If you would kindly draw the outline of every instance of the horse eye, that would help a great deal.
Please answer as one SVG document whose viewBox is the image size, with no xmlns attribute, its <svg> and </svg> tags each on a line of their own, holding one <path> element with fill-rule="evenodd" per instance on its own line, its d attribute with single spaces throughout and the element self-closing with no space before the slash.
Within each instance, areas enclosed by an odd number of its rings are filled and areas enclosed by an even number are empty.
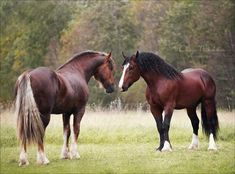
<svg viewBox="0 0 235 174">
<path fill-rule="evenodd" d="M 129 66 L 129 70 L 133 70 L 133 66 Z"/>
</svg>

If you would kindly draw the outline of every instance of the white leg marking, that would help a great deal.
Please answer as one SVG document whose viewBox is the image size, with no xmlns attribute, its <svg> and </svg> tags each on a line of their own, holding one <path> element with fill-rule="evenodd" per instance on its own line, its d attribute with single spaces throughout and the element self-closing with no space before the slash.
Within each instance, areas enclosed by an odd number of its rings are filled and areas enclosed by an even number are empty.
<svg viewBox="0 0 235 174">
<path fill-rule="evenodd" d="M 27 157 L 27 153 L 23 150 L 25 149 L 22 149 L 20 154 L 19 161 L 19 166 L 22 166 L 30 164 L 29 163 Z"/>
<path fill-rule="evenodd" d="M 119 88 L 122 88 L 123 84 L 126 71 L 129 66 L 129 63 L 125 65 L 124 66 L 123 72 L 121 78 L 119 82 Z"/>
<path fill-rule="evenodd" d="M 68 134 L 64 133 L 64 142 L 61 153 L 61 159 L 70 159 L 71 158 L 70 154 L 69 149 L 67 146 L 67 135 Z"/>
<path fill-rule="evenodd" d="M 70 159 L 71 157 L 68 147 L 65 146 L 67 145 L 63 145 L 61 153 L 61 159 Z"/>
<path fill-rule="evenodd" d="M 38 151 L 37 154 L 37 163 L 40 164 L 49 164 L 49 161 L 46 156 L 44 152 L 40 151 Z"/>
<path fill-rule="evenodd" d="M 192 141 L 188 148 L 189 149 L 193 150 L 194 149 L 198 149 L 199 144 L 199 140 L 197 135 L 193 134 L 192 139 Z"/>
<path fill-rule="evenodd" d="M 164 122 L 165 115 L 165 111 L 163 111 L 162 116 L 162 122 Z"/>
<path fill-rule="evenodd" d="M 77 150 L 77 144 L 78 143 L 74 142 L 71 144 L 71 158 L 79 159 L 80 157 L 80 156 Z"/>
<path fill-rule="evenodd" d="M 208 150 L 217 150 L 217 148 L 216 144 L 214 140 L 213 134 L 211 132 L 209 139 L 209 145 Z"/>
<path fill-rule="evenodd" d="M 165 140 L 164 145 L 161 151 L 172 151 L 171 146 L 170 148 L 170 144 L 167 140 L 166 142 Z"/>
</svg>

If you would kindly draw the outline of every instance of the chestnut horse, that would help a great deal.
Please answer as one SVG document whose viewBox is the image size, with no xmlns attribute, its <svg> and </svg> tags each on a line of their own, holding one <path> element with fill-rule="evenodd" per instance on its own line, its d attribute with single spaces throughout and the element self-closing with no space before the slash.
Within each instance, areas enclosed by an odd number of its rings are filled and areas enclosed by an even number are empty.
<svg viewBox="0 0 235 174">
<path fill-rule="evenodd" d="M 127 91 L 129 87 L 141 77 L 144 79 L 147 84 L 146 94 L 146 98 L 150 106 L 151 112 L 155 120 L 160 137 L 160 145 L 156 150 L 163 151 L 172 151 L 168 133 L 169 131 L 172 114 L 174 109 L 181 109 L 186 108 L 187 112 L 192 124 L 193 130 L 193 135 L 192 142 L 189 147 L 189 149 L 194 149 L 198 148 L 198 138 L 199 120 L 196 113 L 196 108 L 201 102 L 201 110 L 202 126 L 206 134 L 209 138 L 209 150 L 216 150 L 217 148 L 214 139 L 217 135 L 218 127 L 219 129 L 218 119 L 216 111 L 216 104 L 215 100 L 216 88 L 215 84 L 212 78 L 205 70 L 199 69 L 187 69 L 181 72 L 180 73 L 158 56 L 152 53 L 144 52 L 140 53 L 138 52 L 130 57 L 126 57 L 123 53 L 124 60 L 123 65 L 123 72 L 118 86 L 124 91 Z"/>
<path fill-rule="evenodd" d="M 50 120 L 50 114 L 63 114 L 64 143 L 61 154 L 61 158 L 80 158 L 77 149 L 77 141 L 80 130 L 80 123 L 85 111 L 85 107 L 89 97 L 88 82 L 93 75 L 97 81 L 101 82 L 107 93 L 110 93 L 114 91 L 113 62 L 110 54 L 91 51 L 87 51 L 76 55 L 69 60 L 55 71 L 45 67 L 41 67 L 24 72 L 17 80 L 15 89 L 16 103 L 15 101 L 16 107 L 18 137 L 20 141 L 21 149 L 19 160 L 19 164 L 20 166 L 29 164 L 27 157 L 26 148 L 27 144 L 33 143 L 37 143 L 38 147 L 37 158 L 37 163 L 42 164 L 48 164 L 49 162 L 45 154 L 43 141 L 44 139 L 45 130 Z M 74 117 L 73 122 L 74 138 L 71 147 L 71 156 L 69 150 L 70 124 L 69 124 L 71 113 Z"/>
</svg>

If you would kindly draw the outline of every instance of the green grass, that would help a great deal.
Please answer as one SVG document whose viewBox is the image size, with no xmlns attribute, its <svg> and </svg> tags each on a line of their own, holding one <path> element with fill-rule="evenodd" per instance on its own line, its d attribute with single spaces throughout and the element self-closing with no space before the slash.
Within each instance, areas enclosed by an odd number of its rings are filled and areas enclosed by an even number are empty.
<svg viewBox="0 0 235 174">
<path fill-rule="evenodd" d="M 206 137 L 201 133 L 201 128 L 199 133 L 200 145 L 199 150 L 193 151 L 188 150 L 187 147 L 191 141 L 192 131 L 191 124 L 184 111 L 176 111 L 173 115 L 170 132 L 170 136 L 173 148 L 172 152 L 163 153 L 154 151 L 158 143 L 158 135 L 153 118 L 150 113 L 127 111 L 129 112 L 104 112 L 100 111 L 96 112 L 87 111 L 82 121 L 81 130 L 78 147 L 81 159 L 77 160 L 63 160 L 59 159 L 61 149 L 63 141 L 62 132 L 62 120 L 61 116 L 53 116 L 46 133 L 46 152 L 51 164 L 44 166 L 40 166 L 36 164 L 36 146 L 29 147 L 28 154 L 30 165 L 26 167 L 18 167 L 19 148 L 16 137 L 15 128 L 15 119 L 12 112 L 4 112 L 1 116 L 1 169 L 0 173 L 191 173 L 235 173 L 235 112 L 219 112 L 220 127 L 220 131 L 217 143 L 218 147 L 218 152 L 207 151 L 208 141 Z"/>
</svg>

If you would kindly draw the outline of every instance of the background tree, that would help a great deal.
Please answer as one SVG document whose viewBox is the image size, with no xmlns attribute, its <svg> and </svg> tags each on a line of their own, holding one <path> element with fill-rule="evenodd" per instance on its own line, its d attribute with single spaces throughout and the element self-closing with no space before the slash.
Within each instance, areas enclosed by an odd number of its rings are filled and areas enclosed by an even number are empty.
<svg viewBox="0 0 235 174">
<path fill-rule="evenodd" d="M 217 99 L 219 107 L 231 109 L 235 108 L 235 58 L 234 51 L 235 29 L 235 2 L 231 0 L 219 1 L 212 1 L 208 0 L 200 1 L 189 0 L 173 1 L 147 1 L 143 0 L 137 1 L 101 1 L 85 0 L 81 1 L 59 0 L 43 1 L 33 0 L 29 1 L 3 0 L 0 7 L 1 29 L 0 45 L 1 49 L 0 64 L 0 103 L 12 102 L 12 90 L 17 77 L 26 69 L 33 68 L 40 66 L 48 66 L 54 69 L 71 57 L 75 53 L 87 50 L 94 50 L 107 52 L 111 51 L 116 63 L 116 76 L 117 84 L 121 74 L 121 64 L 123 60 L 121 53 L 123 50 L 127 55 L 134 54 L 137 50 L 142 51 L 148 51 L 156 53 L 180 71 L 185 68 L 194 67 L 204 68 L 214 77 L 217 87 Z M 113 101 L 119 99 L 127 107 L 133 108 L 136 104 L 145 102 L 145 90 L 146 86 L 143 80 L 138 82 L 126 93 L 121 93 L 117 90 L 113 95 L 106 95 L 96 82 L 92 80 L 89 85 L 92 94 L 89 103 L 107 107 Z"/>
<path fill-rule="evenodd" d="M 25 70 L 31 68 L 44 65 L 46 61 L 45 56 L 48 50 L 48 45 L 55 40 L 59 40 L 61 32 L 66 26 L 67 23 L 70 19 L 72 12 L 71 4 L 62 1 L 58 3 L 57 1 L 38 1 L 34 0 L 30 1 L 20 1 L 12 0 L 10 1 L 1 1 L 1 39 L 0 43 L 1 49 L 1 67 L 0 80 L 1 86 L 0 97 L 2 101 L 10 100 L 12 96 L 12 88 L 16 80 L 17 76 Z M 56 64 L 56 60 L 52 63 L 50 59 L 50 63 Z"/>
</svg>

